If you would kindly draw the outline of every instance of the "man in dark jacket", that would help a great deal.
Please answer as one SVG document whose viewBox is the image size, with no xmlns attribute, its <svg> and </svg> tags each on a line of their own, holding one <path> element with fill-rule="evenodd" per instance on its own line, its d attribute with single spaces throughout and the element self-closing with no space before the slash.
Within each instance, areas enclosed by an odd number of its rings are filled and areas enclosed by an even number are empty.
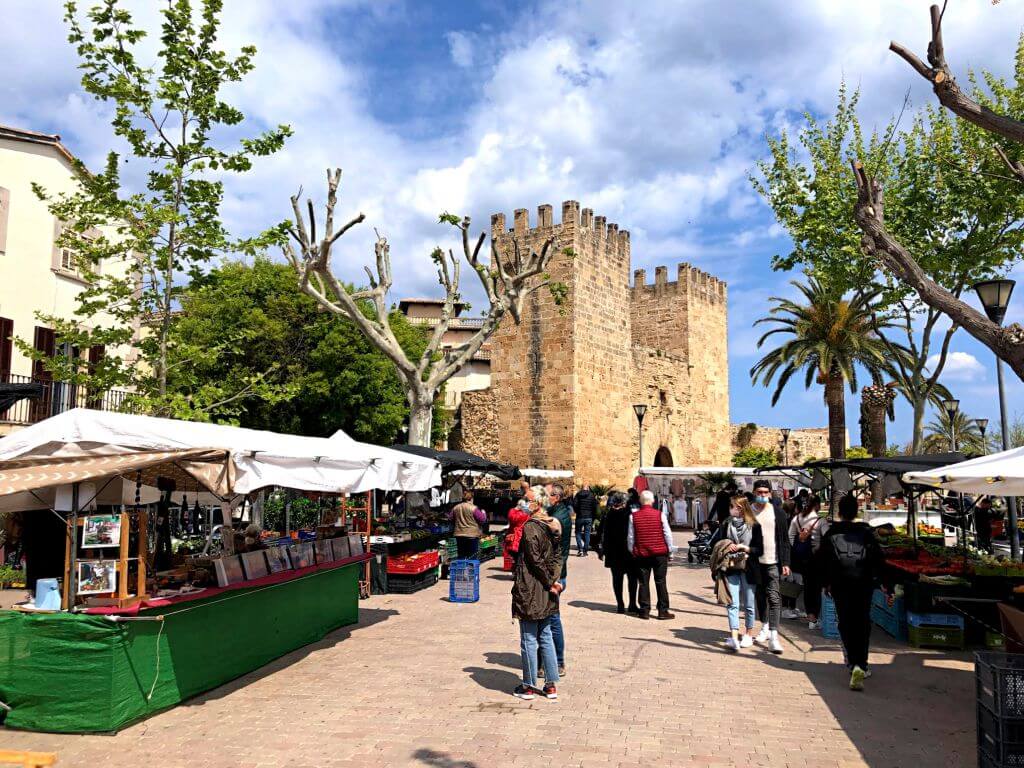
<svg viewBox="0 0 1024 768">
<path fill-rule="evenodd" d="M 762 531 L 764 545 L 762 553 L 759 557 L 760 577 L 756 592 L 758 608 L 763 623 L 762 628 L 755 641 L 762 644 L 767 643 L 772 653 L 781 654 L 783 649 L 778 637 L 781 620 L 781 578 L 790 575 L 790 542 L 788 534 L 789 522 L 782 510 L 773 504 L 770 482 L 758 479 L 754 485 L 754 500 L 750 503 Z"/>
<path fill-rule="evenodd" d="M 839 521 L 833 524 L 823 536 L 820 552 L 824 588 L 834 600 L 841 638 L 846 651 L 847 663 L 851 670 L 850 690 L 861 691 L 868 672 L 868 657 L 871 626 L 870 610 L 873 593 L 880 579 L 883 558 L 880 546 L 872 528 L 867 523 L 856 521 L 858 505 L 854 494 L 846 494 L 838 504 Z"/>
<path fill-rule="evenodd" d="M 591 532 L 598 505 L 598 500 L 591 490 L 589 485 L 584 485 L 574 498 L 574 506 L 576 518 L 575 523 L 575 532 L 578 556 L 584 557 L 588 555 L 590 546 Z"/>
<path fill-rule="evenodd" d="M 617 602 L 618 614 L 627 613 L 627 608 L 623 596 L 623 579 L 628 579 L 629 614 L 638 614 L 637 597 L 638 580 L 632 561 L 632 555 L 627 546 L 629 523 L 631 514 L 627 506 L 627 498 L 625 494 L 617 492 L 610 495 L 608 508 L 600 524 L 599 547 L 599 555 L 604 561 L 605 567 L 611 570 L 613 591 Z"/>
<path fill-rule="evenodd" d="M 545 675 L 544 696 L 551 699 L 557 698 L 556 686 L 559 681 L 558 667 L 552 633 L 552 617 L 557 616 L 559 606 L 561 557 L 555 546 L 555 533 L 562 534 L 557 522 L 547 515 L 539 503 L 531 502 L 531 518 L 524 523 L 512 591 L 512 614 L 520 621 L 522 682 L 512 693 L 519 698 L 532 700 L 537 690 L 538 654 L 542 658 Z"/>
</svg>

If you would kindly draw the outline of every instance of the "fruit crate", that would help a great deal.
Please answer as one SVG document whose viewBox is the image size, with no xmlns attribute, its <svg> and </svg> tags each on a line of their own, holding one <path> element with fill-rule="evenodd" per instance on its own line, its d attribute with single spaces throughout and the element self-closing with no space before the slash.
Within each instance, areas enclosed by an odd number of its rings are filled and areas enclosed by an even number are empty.
<svg viewBox="0 0 1024 768">
<path fill-rule="evenodd" d="M 948 585 L 923 582 L 908 582 L 904 587 L 904 595 L 905 607 L 908 612 L 923 613 L 942 611 L 945 606 L 941 603 L 941 598 L 948 597 L 971 597 L 971 586 L 967 584 L 954 584 Z"/>
<path fill-rule="evenodd" d="M 438 551 L 432 550 L 426 552 L 388 558 L 387 568 L 389 575 L 417 575 L 439 567 L 440 559 Z"/>
<path fill-rule="evenodd" d="M 908 625 L 916 627 L 950 627 L 963 630 L 965 626 L 964 618 L 960 615 L 956 614 L 942 613 L 919 613 L 908 611 L 906 617 Z"/>
<path fill-rule="evenodd" d="M 438 579 L 437 568 L 415 575 L 405 575 L 401 574 L 388 576 L 388 593 L 399 594 L 411 594 L 433 586 L 437 583 Z"/>
<path fill-rule="evenodd" d="M 905 599 L 901 596 L 893 596 L 890 605 L 890 596 L 881 590 L 876 588 L 872 596 L 872 607 L 905 621 L 906 613 Z"/>
<path fill-rule="evenodd" d="M 819 617 L 822 635 L 827 638 L 836 639 L 840 637 L 838 626 L 838 619 L 835 607 L 834 600 L 826 594 L 822 593 L 822 597 L 821 612 Z"/>
<path fill-rule="evenodd" d="M 467 603 L 479 601 L 480 561 L 460 559 L 452 562 L 449 569 L 449 601 L 455 603 Z"/>
<path fill-rule="evenodd" d="M 993 651 L 975 653 L 976 690 L 978 702 L 999 718 L 1018 718 L 1024 721 L 1024 655 Z"/>
<path fill-rule="evenodd" d="M 1007 719 L 997 717 L 983 705 L 977 704 L 977 739 L 979 750 L 987 755 L 992 766 L 1024 766 L 1024 721 L 1015 718 Z"/>
<path fill-rule="evenodd" d="M 906 620 L 893 613 L 886 611 L 878 605 L 872 605 L 871 610 L 871 618 L 873 622 L 889 635 L 894 638 L 901 641 L 906 641 L 908 637 L 907 624 Z"/>
<path fill-rule="evenodd" d="M 928 647 L 932 648 L 963 649 L 965 645 L 965 634 L 963 629 L 950 626 L 914 626 L 908 624 L 908 638 L 910 645 L 916 648 Z"/>
</svg>

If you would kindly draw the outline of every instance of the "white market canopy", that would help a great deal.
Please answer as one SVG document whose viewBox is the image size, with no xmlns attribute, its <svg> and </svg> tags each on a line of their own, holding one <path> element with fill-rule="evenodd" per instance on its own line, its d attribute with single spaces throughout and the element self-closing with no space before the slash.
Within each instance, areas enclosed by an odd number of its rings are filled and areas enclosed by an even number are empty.
<svg viewBox="0 0 1024 768">
<path fill-rule="evenodd" d="M 153 485 L 152 475 L 184 475 L 222 498 L 273 486 L 334 493 L 357 493 L 375 489 L 425 490 L 440 484 L 440 465 L 435 461 L 413 456 L 392 458 L 383 454 L 384 449 L 352 441 L 328 440 L 220 425 L 76 408 L 50 418 L 0 439 L 0 496 L 115 475 L 147 473 L 146 485 Z"/>
<path fill-rule="evenodd" d="M 955 491 L 1002 496 L 1024 496 L 1024 447 L 1021 447 L 972 459 L 932 470 L 904 473 L 903 478 L 904 483 L 923 485 Z"/>
</svg>

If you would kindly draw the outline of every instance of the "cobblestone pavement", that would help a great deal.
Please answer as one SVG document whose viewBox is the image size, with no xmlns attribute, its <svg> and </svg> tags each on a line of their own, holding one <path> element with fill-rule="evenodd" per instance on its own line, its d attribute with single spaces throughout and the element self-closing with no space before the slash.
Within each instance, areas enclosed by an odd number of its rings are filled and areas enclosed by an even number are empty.
<svg viewBox="0 0 1024 768">
<path fill-rule="evenodd" d="M 568 645 L 568 673 L 557 701 L 522 702 L 509 694 L 519 678 L 518 631 L 509 614 L 510 577 L 495 560 L 485 565 L 479 604 L 450 604 L 445 600 L 444 584 L 418 594 L 376 596 L 361 604 L 361 622 L 211 692 L 111 736 L 62 736 L 0 730 L 0 747 L 57 752 L 60 766 L 195 767 L 432 766 L 436 768 L 490 768 L 534 765 L 627 768 L 646 766 L 787 766 L 794 768 L 975 765 L 974 684 L 969 655 L 914 651 L 879 638 L 866 693 L 849 692 L 838 646 L 794 622 L 785 622 L 785 654 L 778 658 L 755 648 L 734 657 L 724 652 L 725 609 L 715 604 L 705 569 L 678 564 L 668 572 L 675 621 L 642 621 L 615 614 L 607 572 L 595 557 L 573 558 L 562 610 Z"/>
</svg>

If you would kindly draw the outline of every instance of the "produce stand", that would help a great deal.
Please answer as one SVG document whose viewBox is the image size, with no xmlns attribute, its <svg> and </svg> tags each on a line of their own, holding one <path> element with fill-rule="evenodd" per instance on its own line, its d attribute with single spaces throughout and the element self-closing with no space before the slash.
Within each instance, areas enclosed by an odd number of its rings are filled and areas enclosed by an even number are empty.
<svg viewBox="0 0 1024 768">
<path fill-rule="evenodd" d="M 169 550 L 169 499 L 174 488 L 201 489 L 230 506 L 271 486 L 325 494 L 363 494 L 375 488 L 421 490 L 440 482 L 437 462 L 401 456 L 389 459 L 387 450 L 362 444 L 139 416 L 75 409 L 22 430 L 0 442 L 0 506 L 58 518 L 66 532 L 62 570 L 36 584 L 41 601 L 61 582 L 61 611 L 31 600 L 0 613 L 0 711 L 7 727 L 60 732 L 112 731 L 226 682 L 358 620 L 359 580 L 369 556 L 359 535 L 326 537 L 338 529 L 321 519 L 314 539 L 267 542 L 247 529 L 243 534 L 225 525 L 222 556 L 196 555 L 174 570 L 154 573 L 153 562 L 163 554 L 149 546 L 152 535 Z M 126 483 L 135 487 L 135 504 L 123 503 L 117 515 L 89 509 L 91 492 Z M 149 520 L 140 499 L 158 490 L 160 523 Z M 69 511 L 58 499 L 70 497 Z"/>
</svg>

